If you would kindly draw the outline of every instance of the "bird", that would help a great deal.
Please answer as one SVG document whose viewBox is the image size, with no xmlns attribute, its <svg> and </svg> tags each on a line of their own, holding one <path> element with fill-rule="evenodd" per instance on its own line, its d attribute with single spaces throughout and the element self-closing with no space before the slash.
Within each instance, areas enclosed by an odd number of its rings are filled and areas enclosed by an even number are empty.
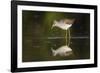
<svg viewBox="0 0 100 73">
<path fill-rule="evenodd" d="M 55 20 L 54 20 L 53 24 L 51 28 L 52 29 L 55 27 L 57 27 L 64 30 L 68 30 L 72 25 L 74 21 L 74 19 L 66 19 L 62 20 L 59 21 Z"/>
<path fill-rule="evenodd" d="M 71 27 L 75 20 L 76 19 L 64 19 L 57 21 L 58 20 L 54 20 L 54 22 L 51 28 L 52 29 L 55 27 L 57 27 L 63 30 L 66 30 L 66 36 L 67 34 L 67 30 Z M 62 56 L 68 56 L 72 54 L 72 49 L 68 46 L 67 45 L 67 35 L 66 38 L 66 45 L 62 46 L 55 50 L 52 48 L 51 49 L 51 50 L 53 54 L 53 56 L 59 55 Z"/>
<path fill-rule="evenodd" d="M 51 49 L 53 56 L 58 56 L 56 55 L 63 56 L 68 56 L 72 54 L 72 49 L 66 45 L 64 46 L 62 46 L 55 50 L 52 48 Z"/>
</svg>

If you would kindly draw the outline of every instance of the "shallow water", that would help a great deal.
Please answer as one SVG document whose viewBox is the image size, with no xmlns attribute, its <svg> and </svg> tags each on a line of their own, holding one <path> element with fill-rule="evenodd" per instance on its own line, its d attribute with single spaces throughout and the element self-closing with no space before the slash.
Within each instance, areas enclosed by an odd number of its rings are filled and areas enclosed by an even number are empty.
<svg viewBox="0 0 100 73">
<path fill-rule="evenodd" d="M 84 39 L 71 39 L 71 43 L 70 46 L 73 52 L 73 54 L 69 56 L 66 56 L 62 57 L 58 55 L 59 56 L 53 56 L 52 53 L 51 48 L 56 49 L 66 44 L 64 42 L 66 41 L 63 39 L 41 39 L 43 40 L 39 39 L 35 42 L 33 39 L 33 41 L 31 40 L 27 40 L 29 41 L 25 43 L 28 45 L 24 45 L 23 56 L 23 60 L 24 62 L 29 61 L 43 61 L 58 60 L 69 60 L 73 59 L 71 60 L 82 59 L 89 59 L 90 57 L 90 52 L 89 39 L 88 38 Z M 33 44 L 30 44 L 31 43 Z"/>
<path fill-rule="evenodd" d="M 90 16 L 89 14 L 73 13 L 68 13 L 46 12 L 30 11 L 23 11 L 23 20 L 22 43 L 22 58 L 23 62 L 41 61 L 46 61 L 63 60 L 68 60 L 85 59 L 89 59 L 90 57 L 90 38 L 89 38 L 90 33 L 89 29 L 90 31 Z M 68 17 L 74 18 L 76 19 L 75 22 L 70 29 L 70 33 L 71 35 L 69 47 L 71 47 L 73 54 L 69 56 L 62 56 L 64 57 L 57 55 L 58 56 L 53 56 L 52 53 L 51 48 L 56 49 L 64 45 L 66 45 L 66 38 L 69 39 L 67 36 L 65 39 L 66 33 L 67 32 L 58 28 L 55 28 L 51 29 L 51 27 L 53 23 L 54 20 L 56 19 L 60 20 L 59 19 L 65 18 Z"/>
</svg>

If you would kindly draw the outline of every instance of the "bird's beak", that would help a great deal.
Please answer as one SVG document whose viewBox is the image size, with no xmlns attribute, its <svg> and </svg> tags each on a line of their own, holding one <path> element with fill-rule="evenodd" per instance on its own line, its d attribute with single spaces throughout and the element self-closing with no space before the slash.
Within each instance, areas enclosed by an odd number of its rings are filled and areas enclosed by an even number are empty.
<svg viewBox="0 0 100 73">
<path fill-rule="evenodd" d="M 53 29 L 53 26 L 50 28 Z"/>
<path fill-rule="evenodd" d="M 54 23 L 51 27 L 52 30 L 53 28 L 55 24 Z"/>
</svg>

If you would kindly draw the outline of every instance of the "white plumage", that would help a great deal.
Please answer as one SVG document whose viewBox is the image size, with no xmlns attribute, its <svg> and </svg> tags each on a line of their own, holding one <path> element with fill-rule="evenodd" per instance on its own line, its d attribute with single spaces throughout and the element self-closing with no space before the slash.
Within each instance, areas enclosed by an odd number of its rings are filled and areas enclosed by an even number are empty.
<svg viewBox="0 0 100 73">
<path fill-rule="evenodd" d="M 52 28 L 55 27 L 56 27 L 60 28 L 64 30 L 68 30 L 72 25 L 73 24 L 67 24 L 63 22 L 65 21 L 60 20 L 62 21 L 56 21 L 55 19 L 53 26 L 52 24 Z"/>
<path fill-rule="evenodd" d="M 51 49 L 53 54 L 53 56 L 59 55 L 60 56 L 68 56 L 72 54 L 72 49 L 66 45 L 65 46 L 61 46 L 61 47 L 55 50 L 53 48 Z"/>
</svg>

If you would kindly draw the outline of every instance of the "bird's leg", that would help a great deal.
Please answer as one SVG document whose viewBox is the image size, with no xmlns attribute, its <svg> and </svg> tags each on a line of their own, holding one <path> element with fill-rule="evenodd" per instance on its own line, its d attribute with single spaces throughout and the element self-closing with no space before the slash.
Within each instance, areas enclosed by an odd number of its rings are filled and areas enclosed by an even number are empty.
<svg viewBox="0 0 100 73">
<path fill-rule="evenodd" d="M 67 44 L 67 29 L 66 32 L 66 37 L 65 35 L 66 42 L 66 46 Z"/>
<path fill-rule="evenodd" d="M 68 44 L 69 47 L 70 43 L 70 29 L 68 29 L 69 38 L 67 39 L 69 39 Z"/>
</svg>

